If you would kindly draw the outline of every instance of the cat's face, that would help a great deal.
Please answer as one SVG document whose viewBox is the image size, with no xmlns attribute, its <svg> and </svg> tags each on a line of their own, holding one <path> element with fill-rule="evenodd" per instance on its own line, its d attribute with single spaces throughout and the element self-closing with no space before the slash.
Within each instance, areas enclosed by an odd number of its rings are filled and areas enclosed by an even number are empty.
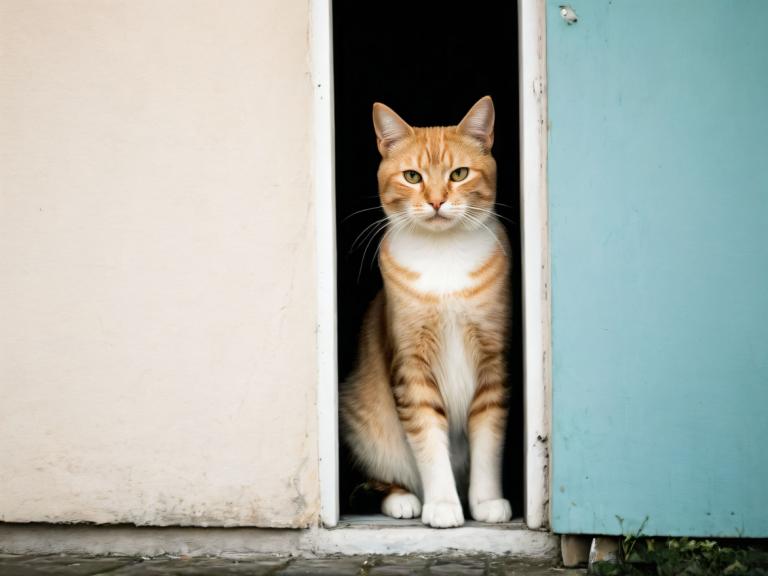
<svg viewBox="0 0 768 576">
<path fill-rule="evenodd" d="M 496 193 L 496 164 L 490 152 L 493 141 L 494 108 L 490 97 L 486 96 L 476 103 L 458 126 L 419 128 L 410 126 L 388 107 L 378 103 L 374 104 L 373 115 L 378 147 L 382 157 L 378 172 L 379 193 L 382 206 L 394 227 L 416 227 L 434 232 L 440 232 L 462 227 L 466 229 L 480 228 L 492 212 Z"/>
</svg>

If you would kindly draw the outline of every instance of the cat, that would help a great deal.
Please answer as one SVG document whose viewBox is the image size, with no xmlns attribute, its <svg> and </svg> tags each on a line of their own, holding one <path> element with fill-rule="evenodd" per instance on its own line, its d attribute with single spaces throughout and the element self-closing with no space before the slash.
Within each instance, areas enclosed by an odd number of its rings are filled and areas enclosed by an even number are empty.
<svg viewBox="0 0 768 576">
<path fill-rule="evenodd" d="M 378 171 L 379 198 L 389 224 L 380 246 L 379 260 L 384 286 L 368 308 L 361 332 L 358 363 L 341 390 L 340 401 L 343 435 L 358 463 L 376 485 L 383 487 L 382 513 L 397 518 L 420 518 L 428 526 L 446 528 L 464 524 L 463 499 L 475 521 L 508 522 L 512 513 L 509 501 L 502 497 L 501 463 L 507 415 L 505 349 L 509 310 L 509 244 L 504 230 L 493 210 L 496 192 L 496 164 L 492 154 L 495 113 L 492 99 L 488 95 L 477 102 L 457 126 L 420 128 L 411 126 L 381 102 L 373 104 L 373 121 L 381 159 Z"/>
</svg>

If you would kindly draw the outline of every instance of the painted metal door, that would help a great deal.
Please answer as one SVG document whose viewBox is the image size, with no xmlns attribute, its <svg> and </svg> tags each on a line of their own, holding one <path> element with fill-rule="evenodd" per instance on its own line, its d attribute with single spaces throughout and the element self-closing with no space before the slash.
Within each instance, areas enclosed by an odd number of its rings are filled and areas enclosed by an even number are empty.
<svg viewBox="0 0 768 576">
<path fill-rule="evenodd" d="M 574 0 L 570 19 L 562 17 L 562 0 L 546 0 L 549 115 L 549 210 L 552 283 L 553 382 L 551 520 L 556 533 L 623 534 L 643 529 L 644 534 L 768 537 L 768 137 L 768 2 L 711 0 Z"/>
</svg>

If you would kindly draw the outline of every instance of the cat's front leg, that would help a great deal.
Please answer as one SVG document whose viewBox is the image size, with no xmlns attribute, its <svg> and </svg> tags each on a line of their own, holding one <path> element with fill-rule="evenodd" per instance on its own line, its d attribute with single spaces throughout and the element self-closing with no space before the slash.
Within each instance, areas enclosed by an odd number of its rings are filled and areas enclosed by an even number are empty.
<svg viewBox="0 0 768 576">
<path fill-rule="evenodd" d="M 445 528 L 461 526 L 464 522 L 462 507 L 458 496 L 450 460 L 448 428 L 448 422 L 442 397 L 437 384 L 426 363 L 417 357 L 405 359 L 396 373 L 394 390 L 398 413 L 417 464 L 422 482 L 423 493 L 422 522 L 432 527 Z"/>
<path fill-rule="evenodd" d="M 448 450 L 448 433 L 436 426 L 424 432 L 421 438 L 414 438 L 410 445 L 421 444 L 420 454 L 417 459 L 424 489 L 424 502 L 422 512 L 422 523 L 438 528 L 460 527 L 464 522 L 463 510 L 457 492 Z"/>
<path fill-rule="evenodd" d="M 501 483 L 501 469 L 507 413 L 507 404 L 506 391 L 503 384 L 505 371 L 502 356 L 496 354 L 485 357 L 479 372 L 478 387 L 470 407 L 468 422 L 470 449 L 470 475 L 469 502 L 471 515 L 475 520 L 493 523 L 506 522 L 511 519 L 512 511 L 509 501 L 503 498 Z"/>
</svg>

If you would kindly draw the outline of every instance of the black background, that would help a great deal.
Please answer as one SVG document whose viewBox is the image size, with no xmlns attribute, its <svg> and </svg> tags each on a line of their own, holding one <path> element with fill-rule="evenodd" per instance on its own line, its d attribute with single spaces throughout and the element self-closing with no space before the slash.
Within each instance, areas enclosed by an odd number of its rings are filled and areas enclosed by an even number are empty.
<svg viewBox="0 0 768 576">
<path fill-rule="evenodd" d="M 358 334 L 365 309 L 381 287 L 381 278 L 373 256 L 381 235 L 373 239 L 363 261 L 364 244 L 352 252 L 352 244 L 365 227 L 384 215 L 380 209 L 353 212 L 379 206 L 376 175 L 379 159 L 371 117 L 372 104 L 379 100 L 392 108 L 407 122 L 415 126 L 456 125 L 476 101 L 484 95 L 492 95 L 497 112 L 493 153 L 498 163 L 497 212 L 503 217 L 512 245 L 513 323 L 509 345 L 510 414 L 505 451 L 504 484 L 505 496 L 510 499 L 515 517 L 523 513 L 523 463 L 522 350 L 520 272 L 517 14 L 515 2 L 476 1 L 459 4 L 425 1 L 354 2 L 337 0 L 333 4 L 334 72 L 336 159 L 336 208 L 338 253 L 339 369 L 342 380 L 350 373 L 356 359 Z M 342 443 L 340 463 L 341 514 L 379 512 L 376 497 L 354 488 L 366 480 L 350 464 L 346 448 Z"/>
</svg>

